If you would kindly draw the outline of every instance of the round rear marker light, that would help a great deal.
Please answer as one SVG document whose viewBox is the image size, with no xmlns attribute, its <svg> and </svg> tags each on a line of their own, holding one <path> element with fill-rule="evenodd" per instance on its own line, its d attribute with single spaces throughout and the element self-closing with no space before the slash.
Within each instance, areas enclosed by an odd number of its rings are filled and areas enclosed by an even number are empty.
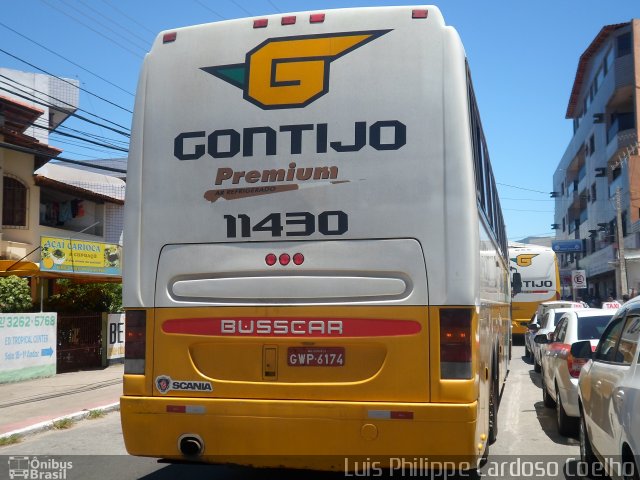
<svg viewBox="0 0 640 480">
<path fill-rule="evenodd" d="M 293 257 L 293 261 L 295 265 L 300 265 L 304 262 L 304 258 L 303 254 L 299 253 L 295 253 Z"/>
<path fill-rule="evenodd" d="M 280 255 L 279 259 L 279 263 L 284 266 L 288 265 L 290 263 L 291 259 L 291 258 L 288 254 L 284 253 Z"/>
<path fill-rule="evenodd" d="M 265 257 L 265 261 L 268 266 L 272 266 L 276 264 L 277 260 L 277 258 L 275 254 L 271 253 Z"/>
</svg>

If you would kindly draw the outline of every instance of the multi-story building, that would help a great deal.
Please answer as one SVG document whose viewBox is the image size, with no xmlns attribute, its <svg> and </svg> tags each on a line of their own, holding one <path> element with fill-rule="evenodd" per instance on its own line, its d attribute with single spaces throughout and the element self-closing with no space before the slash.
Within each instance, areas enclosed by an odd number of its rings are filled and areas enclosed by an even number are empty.
<svg viewBox="0 0 640 480">
<path fill-rule="evenodd" d="M 640 164 L 638 153 L 640 98 L 640 20 L 635 19 L 630 22 L 604 26 L 581 56 L 567 108 L 566 117 L 573 120 L 573 136 L 554 174 L 552 195 L 555 199 L 555 219 L 556 239 L 582 239 L 583 253 L 559 254 L 561 270 L 567 271 L 581 269 L 586 270 L 588 290 L 581 295 L 604 299 L 610 295 L 619 296 L 624 293 L 620 272 L 626 270 L 625 279 L 631 296 L 640 293 Z M 622 241 L 618 238 L 618 225 L 621 225 Z M 621 250 L 625 253 L 622 263 L 618 259 Z"/>
<path fill-rule="evenodd" d="M 42 260 L 41 237 L 94 242 L 117 245 L 122 243 L 125 180 L 95 169 L 80 169 L 48 161 L 62 152 L 49 144 L 49 134 L 74 113 L 78 105 L 79 81 L 0 68 L 0 170 L 3 182 L 0 191 L 0 208 L 2 212 L 2 223 L 0 227 L 0 277 L 17 272 L 24 276 L 54 279 L 62 277 L 64 272 L 38 271 L 38 264 Z M 32 281 L 33 297 L 42 296 Z M 74 271 L 69 274 L 76 278 L 82 273 Z M 95 162 L 98 167 L 106 162 Z"/>
</svg>

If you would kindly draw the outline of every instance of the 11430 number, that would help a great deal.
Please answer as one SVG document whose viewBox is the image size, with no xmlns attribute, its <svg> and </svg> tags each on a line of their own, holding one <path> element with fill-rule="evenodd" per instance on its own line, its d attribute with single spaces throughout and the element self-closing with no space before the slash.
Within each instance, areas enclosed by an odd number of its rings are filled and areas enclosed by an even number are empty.
<svg viewBox="0 0 640 480">
<path fill-rule="evenodd" d="M 245 238 L 251 237 L 252 232 L 270 232 L 272 237 L 279 237 L 283 236 L 294 237 L 310 236 L 316 232 L 328 236 L 343 235 L 348 229 L 348 215 L 342 211 L 325 211 L 317 215 L 307 212 L 293 212 L 284 214 L 284 219 L 282 213 L 272 213 L 253 224 L 251 219 L 247 214 L 231 215 L 225 215 L 227 234 L 227 238 L 235 238 L 239 236 Z"/>
</svg>

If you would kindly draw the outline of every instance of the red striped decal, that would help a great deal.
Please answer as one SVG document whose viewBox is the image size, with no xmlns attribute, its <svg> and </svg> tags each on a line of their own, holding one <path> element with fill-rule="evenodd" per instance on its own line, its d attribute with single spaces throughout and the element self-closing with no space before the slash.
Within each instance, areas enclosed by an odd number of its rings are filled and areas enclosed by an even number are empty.
<svg viewBox="0 0 640 480">
<path fill-rule="evenodd" d="M 393 419 L 411 419 L 411 421 L 414 417 L 414 415 L 412 411 L 391 411 L 390 414 L 390 418 Z"/>
<path fill-rule="evenodd" d="M 167 405 L 166 410 L 169 413 L 186 413 L 186 406 L 172 405 Z"/>
<path fill-rule="evenodd" d="M 337 318 L 333 319 L 307 318 L 244 318 L 188 318 L 167 320 L 162 325 L 163 332 L 171 334 L 182 334 L 216 336 L 282 337 L 364 337 L 414 335 L 421 331 L 420 322 L 409 320 L 372 319 L 351 319 Z"/>
</svg>

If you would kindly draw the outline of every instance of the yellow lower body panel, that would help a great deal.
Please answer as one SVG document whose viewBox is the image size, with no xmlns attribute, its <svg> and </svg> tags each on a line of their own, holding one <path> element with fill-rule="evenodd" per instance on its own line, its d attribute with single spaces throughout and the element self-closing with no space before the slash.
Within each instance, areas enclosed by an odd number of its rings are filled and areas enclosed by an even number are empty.
<svg viewBox="0 0 640 480">
<path fill-rule="evenodd" d="M 474 468 L 484 452 L 487 444 L 478 441 L 477 424 L 478 402 L 467 404 L 449 404 L 295 401 L 166 398 L 122 396 L 121 401 L 121 417 L 126 448 L 130 454 L 171 459 L 185 459 L 179 448 L 179 439 L 187 434 L 200 437 L 204 448 L 197 460 L 212 463 L 228 463 L 258 467 L 281 467 L 341 471 L 360 471 L 368 467 L 393 468 L 404 463 L 409 468 L 444 462 L 457 468 Z"/>
<path fill-rule="evenodd" d="M 519 324 L 522 322 L 528 321 L 524 319 L 519 319 L 521 320 L 512 320 L 512 335 L 521 335 L 525 334 L 528 330 L 527 326 Z"/>
</svg>

